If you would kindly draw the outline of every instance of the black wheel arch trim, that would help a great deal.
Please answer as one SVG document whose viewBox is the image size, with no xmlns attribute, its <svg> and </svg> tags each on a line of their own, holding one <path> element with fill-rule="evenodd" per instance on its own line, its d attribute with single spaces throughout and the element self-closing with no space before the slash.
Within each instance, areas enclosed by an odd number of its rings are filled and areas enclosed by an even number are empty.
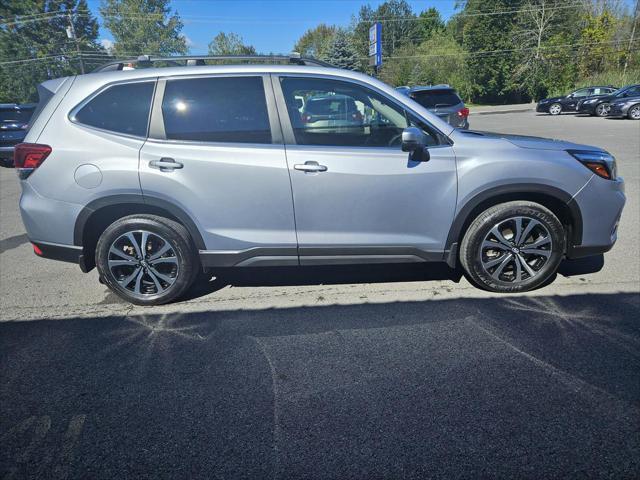
<svg viewBox="0 0 640 480">
<path fill-rule="evenodd" d="M 462 206 L 451 225 L 444 250 L 451 250 L 453 245 L 459 243 L 466 227 L 474 220 L 470 216 L 479 206 L 495 198 L 513 196 L 513 200 L 518 200 L 518 195 L 524 195 L 520 200 L 527 200 L 526 195 L 541 195 L 552 198 L 566 205 L 570 213 L 572 222 L 568 240 L 569 246 L 576 246 L 582 244 L 582 236 L 583 220 L 579 206 L 568 193 L 558 188 L 541 184 L 507 184 L 485 190 L 475 195 Z M 504 201 L 511 201 L 509 198 Z"/>
<path fill-rule="evenodd" d="M 202 250 L 206 248 L 202 237 L 195 223 L 190 216 L 179 207 L 168 201 L 156 197 L 139 194 L 118 194 L 99 198 L 86 205 L 81 211 L 76 220 L 74 231 L 74 245 L 78 246 L 82 246 L 85 229 L 88 221 L 95 212 L 103 208 L 108 207 L 131 205 L 138 205 L 160 209 L 165 211 L 182 223 L 188 231 L 192 238 L 197 249 Z"/>
</svg>

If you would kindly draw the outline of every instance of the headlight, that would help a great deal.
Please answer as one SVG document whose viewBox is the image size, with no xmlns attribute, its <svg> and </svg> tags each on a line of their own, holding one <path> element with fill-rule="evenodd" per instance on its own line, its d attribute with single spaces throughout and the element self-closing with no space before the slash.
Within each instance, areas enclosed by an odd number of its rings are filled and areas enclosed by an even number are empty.
<svg viewBox="0 0 640 480">
<path fill-rule="evenodd" d="M 614 157 L 608 153 L 603 151 L 577 150 L 567 150 L 567 152 L 579 161 L 595 174 L 603 178 L 611 180 L 617 178 L 616 162 Z"/>
<path fill-rule="evenodd" d="M 538 102 L 542 104 L 543 103 L 548 103 L 549 101 L 549 99 L 542 99 Z"/>
</svg>

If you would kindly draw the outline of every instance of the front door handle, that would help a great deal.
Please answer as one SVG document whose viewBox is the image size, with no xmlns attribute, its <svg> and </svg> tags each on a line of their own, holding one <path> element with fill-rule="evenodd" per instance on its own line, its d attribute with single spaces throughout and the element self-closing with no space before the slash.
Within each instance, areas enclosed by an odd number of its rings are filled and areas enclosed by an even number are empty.
<svg viewBox="0 0 640 480">
<path fill-rule="evenodd" d="M 312 161 L 308 161 L 303 164 L 295 164 L 293 168 L 300 171 L 309 172 L 323 172 L 329 170 L 326 166 L 318 164 L 318 162 Z"/>
<path fill-rule="evenodd" d="M 148 163 L 151 168 L 159 168 L 162 172 L 168 171 L 172 171 L 175 169 L 179 169 L 183 168 L 183 164 L 171 158 L 164 157 L 159 160 L 153 160 Z"/>
</svg>

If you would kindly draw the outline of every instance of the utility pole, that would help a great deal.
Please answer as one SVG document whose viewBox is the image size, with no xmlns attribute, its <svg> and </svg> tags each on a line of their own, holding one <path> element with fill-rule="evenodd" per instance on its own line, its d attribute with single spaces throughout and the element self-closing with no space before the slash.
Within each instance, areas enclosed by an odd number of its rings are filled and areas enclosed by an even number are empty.
<svg viewBox="0 0 640 480">
<path fill-rule="evenodd" d="M 69 26 L 66 30 L 68 38 L 72 39 L 74 41 L 79 60 L 81 73 L 83 74 L 85 73 L 84 64 L 80 47 L 76 34 L 72 16 L 71 13 L 68 13 Z"/>
<path fill-rule="evenodd" d="M 634 11 L 633 21 L 631 34 L 629 44 L 627 51 L 627 55 L 625 57 L 625 61 L 623 71 L 623 79 L 626 75 L 626 71 L 628 66 L 629 58 L 631 54 L 632 47 L 635 35 L 636 27 L 638 21 L 639 5 L 639 0 L 636 0 L 636 3 Z"/>
</svg>

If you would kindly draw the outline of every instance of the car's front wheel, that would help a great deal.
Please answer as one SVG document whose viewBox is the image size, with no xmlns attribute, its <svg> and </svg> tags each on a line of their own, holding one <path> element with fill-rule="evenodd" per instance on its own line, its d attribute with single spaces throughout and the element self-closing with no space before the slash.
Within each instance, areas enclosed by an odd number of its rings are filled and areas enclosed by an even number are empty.
<svg viewBox="0 0 640 480">
<path fill-rule="evenodd" d="M 554 103 L 549 106 L 549 113 L 552 115 L 558 115 L 562 112 L 562 108 L 561 104 L 557 103 Z"/>
<path fill-rule="evenodd" d="M 199 262 L 188 232 L 180 223 L 154 215 L 132 215 L 120 219 L 109 226 L 99 238 L 96 248 L 96 265 L 102 281 L 114 292 L 128 302 L 140 305 L 157 305 L 170 302 L 178 298 L 191 286 L 199 271 Z"/>
<path fill-rule="evenodd" d="M 565 246 L 565 239 L 563 226 L 556 216 L 548 209 L 537 203 L 521 201 L 516 201 L 497 205 L 486 210 L 473 221 L 467 230 L 460 247 L 460 261 L 471 281 L 483 289 L 496 292 L 520 292 L 532 290 L 547 282 L 556 271 L 562 259 Z"/>
<path fill-rule="evenodd" d="M 596 107 L 595 112 L 596 116 L 601 117 L 605 117 L 609 114 L 610 108 L 610 104 L 606 103 L 601 103 Z"/>
<path fill-rule="evenodd" d="M 631 107 L 628 112 L 628 117 L 633 120 L 640 120 L 640 104 Z"/>
</svg>

